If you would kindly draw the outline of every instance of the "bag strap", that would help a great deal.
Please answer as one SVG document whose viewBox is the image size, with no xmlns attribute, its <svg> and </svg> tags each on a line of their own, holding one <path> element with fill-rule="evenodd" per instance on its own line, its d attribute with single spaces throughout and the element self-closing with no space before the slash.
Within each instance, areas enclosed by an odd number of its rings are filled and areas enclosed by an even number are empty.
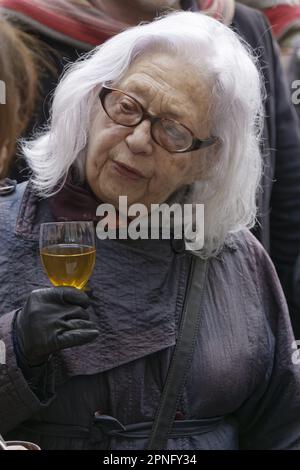
<svg viewBox="0 0 300 470">
<path fill-rule="evenodd" d="M 207 274 L 208 262 L 194 255 L 192 257 L 188 284 L 184 304 L 178 337 L 159 405 L 153 424 L 147 450 L 162 450 L 166 449 L 168 437 L 172 427 L 176 412 L 178 403 L 190 368 L 196 343 L 202 311 L 203 295 Z"/>
</svg>

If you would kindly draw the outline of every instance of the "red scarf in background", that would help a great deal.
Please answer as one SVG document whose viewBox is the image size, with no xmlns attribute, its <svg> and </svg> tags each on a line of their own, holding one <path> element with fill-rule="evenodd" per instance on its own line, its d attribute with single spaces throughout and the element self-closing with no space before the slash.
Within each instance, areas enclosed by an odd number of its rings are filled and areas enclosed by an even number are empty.
<svg viewBox="0 0 300 470">
<path fill-rule="evenodd" d="M 278 41 L 282 40 L 285 35 L 296 29 L 300 31 L 300 0 L 238 0 L 239 2 L 251 7 L 261 10 L 267 17 L 272 27 L 272 32 Z"/>
<path fill-rule="evenodd" d="M 95 0 L 0 0 L 0 9 L 11 17 L 20 20 L 29 26 L 45 35 L 80 48 L 85 50 L 89 50 L 93 47 L 103 43 L 107 39 L 125 29 L 128 25 L 124 23 L 116 21 L 103 12 Z M 199 10 L 227 24 L 231 23 L 234 12 L 234 0 L 183 0 L 182 4 L 185 9 Z"/>
<path fill-rule="evenodd" d="M 277 40 L 279 41 L 288 33 L 294 29 L 300 30 L 300 6 L 296 5 L 291 5 L 281 4 L 276 6 L 268 8 L 263 9 L 263 11 L 267 17 L 272 27 L 272 30 Z"/>
<path fill-rule="evenodd" d="M 20 20 L 27 25 L 47 36 L 85 50 L 89 50 L 93 47 L 101 44 L 115 34 L 119 33 L 126 25 L 113 19 L 103 13 L 99 8 L 95 6 L 93 1 L 83 0 L 0 0 L 0 7 L 4 14 L 8 14 L 10 18 Z"/>
<path fill-rule="evenodd" d="M 234 0 L 198 0 L 199 9 L 204 13 L 215 18 L 216 19 L 229 26 L 233 19 L 235 8 L 235 4 Z"/>
</svg>

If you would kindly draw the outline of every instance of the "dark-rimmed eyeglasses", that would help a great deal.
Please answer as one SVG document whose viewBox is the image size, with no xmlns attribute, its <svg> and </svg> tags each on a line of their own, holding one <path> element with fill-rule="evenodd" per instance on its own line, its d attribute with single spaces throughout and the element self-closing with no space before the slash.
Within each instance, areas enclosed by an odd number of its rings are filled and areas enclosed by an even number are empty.
<svg viewBox="0 0 300 470">
<path fill-rule="evenodd" d="M 217 137 L 211 137 L 205 140 L 196 138 L 192 132 L 184 125 L 172 119 L 156 117 L 149 114 L 142 106 L 137 99 L 118 89 L 103 86 L 99 94 L 99 97 L 104 110 L 110 119 L 117 124 L 127 127 L 134 127 L 140 124 L 143 120 L 148 119 L 151 123 L 151 135 L 153 140 L 160 146 L 171 153 L 181 153 L 193 151 L 213 145 L 218 140 Z"/>
</svg>

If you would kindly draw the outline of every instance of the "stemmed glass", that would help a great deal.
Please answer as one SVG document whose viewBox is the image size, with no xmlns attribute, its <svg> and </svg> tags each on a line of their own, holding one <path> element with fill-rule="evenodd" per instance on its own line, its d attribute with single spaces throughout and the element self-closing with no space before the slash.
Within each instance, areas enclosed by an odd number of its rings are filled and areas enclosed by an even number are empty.
<svg viewBox="0 0 300 470">
<path fill-rule="evenodd" d="M 43 265 L 48 276 L 51 282 L 54 286 L 70 286 L 79 289 L 83 289 L 91 276 L 94 266 L 96 257 L 95 238 L 95 231 L 93 222 L 80 221 L 78 222 L 57 222 L 41 224 L 40 233 L 40 253 Z"/>
</svg>

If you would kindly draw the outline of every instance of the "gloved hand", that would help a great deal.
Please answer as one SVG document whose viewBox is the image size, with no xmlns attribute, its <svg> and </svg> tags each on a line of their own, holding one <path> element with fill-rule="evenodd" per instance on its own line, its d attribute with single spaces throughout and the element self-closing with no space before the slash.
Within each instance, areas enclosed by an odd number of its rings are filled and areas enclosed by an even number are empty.
<svg viewBox="0 0 300 470">
<path fill-rule="evenodd" d="M 18 313 L 15 324 L 15 333 L 19 348 L 30 367 L 40 365 L 45 362 L 51 354 L 59 350 L 85 344 L 92 341 L 98 336 L 99 332 L 93 322 L 89 321 L 89 314 L 86 310 L 90 302 L 88 297 L 84 292 L 71 287 L 57 287 L 36 290 L 31 292 L 23 309 Z"/>
</svg>

